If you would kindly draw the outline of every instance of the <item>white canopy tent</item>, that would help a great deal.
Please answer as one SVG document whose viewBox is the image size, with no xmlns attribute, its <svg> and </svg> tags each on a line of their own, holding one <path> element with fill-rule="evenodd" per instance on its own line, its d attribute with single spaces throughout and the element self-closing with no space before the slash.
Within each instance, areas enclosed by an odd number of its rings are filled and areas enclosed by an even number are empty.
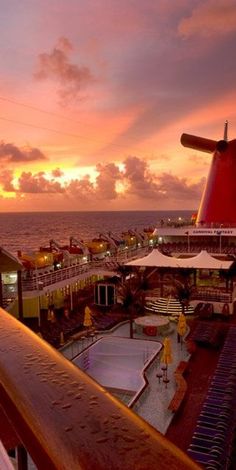
<svg viewBox="0 0 236 470">
<path fill-rule="evenodd" d="M 179 258 L 175 257 L 167 256 L 162 253 L 157 249 L 153 249 L 151 253 L 146 256 L 142 258 L 131 261 L 125 264 L 127 266 L 160 267 L 172 268 L 193 269 L 200 269 L 223 270 L 229 270 L 235 261 L 229 261 L 221 260 L 217 259 L 210 255 L 207 251 L 203 250 L 200 253 L 193 257 L 187 258 Z"/>
</svg>

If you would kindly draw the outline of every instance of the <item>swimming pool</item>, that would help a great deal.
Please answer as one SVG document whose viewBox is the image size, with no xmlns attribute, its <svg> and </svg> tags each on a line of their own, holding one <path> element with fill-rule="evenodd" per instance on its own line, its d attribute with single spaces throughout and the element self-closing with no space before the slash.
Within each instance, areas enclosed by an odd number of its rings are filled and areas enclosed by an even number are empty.
<svg viewBox="0 0 236 470">
<path fill-rule="evenodd" d="M 162 347 L 161 343 L 157 341 L 124 338 L 115 336 L 103 337 L 91 345 L 77 357 L 73 359 L 73 363 L 83 370 L 100 384 L 112 392 L 124 393 L 130 397 L 129 406 L 141 392 L 145 388 L 146 382 L 144 375 L 145 370 L 159 353 Z"/>
</svg>

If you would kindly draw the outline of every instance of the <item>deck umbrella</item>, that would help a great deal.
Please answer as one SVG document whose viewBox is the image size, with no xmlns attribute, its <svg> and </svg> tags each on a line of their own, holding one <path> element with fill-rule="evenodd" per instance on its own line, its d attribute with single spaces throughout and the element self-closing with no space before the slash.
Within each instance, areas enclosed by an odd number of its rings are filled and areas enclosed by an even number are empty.
<svg viewBox="0 0 236 470">
<path fill-rule="evenodd" d="M 91 314 L 92 313 L 90 308 L 87 305 L 85 308 L 85 312 L 84 317 L 83 326 L 87 328 L 87 332 L 88 330 L 93 324 Z"/>
<path fill-rule="evenodd" d="M 172 363 L 172 355 L 170 338 L 168 337 L 167 336 L 164 340 L 163 345 L 163 350 L 161 358 L 161 362 L 164 363 L 165 371 L 165 377 L 163 378 L 167 379 L 167 373 L 168 365 Z"/>
<path fill-rule="evenodd" d="M 177 332 L 180 338 L 181 348 L 182 350 L 183 337 L 185 334 L 187 329 L 186 318 L 184 314 L 182 312 L 179 316 L 179 318 L 177 328 Z"/>
</svg>

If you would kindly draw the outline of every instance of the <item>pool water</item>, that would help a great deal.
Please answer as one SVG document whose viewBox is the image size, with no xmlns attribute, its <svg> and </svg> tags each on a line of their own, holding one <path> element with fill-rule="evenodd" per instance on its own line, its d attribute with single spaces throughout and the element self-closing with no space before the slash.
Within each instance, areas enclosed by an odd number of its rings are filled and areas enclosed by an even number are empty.
<svg viewBox="0 0 236 470">
<path fill-rule="evenodd" d="M 124 338 L 113 336 L 103 337 L 91 345 L 77 357 L 73 359 L 73 363 L 79 367 L 100 384 L 112 392 L 126 403 L 130 402 L 145 387 L 146 383 L 144 376 L 144 371 L 159 353 L 162 347 L 161 342 L 154 341 Z"/>
</svg>

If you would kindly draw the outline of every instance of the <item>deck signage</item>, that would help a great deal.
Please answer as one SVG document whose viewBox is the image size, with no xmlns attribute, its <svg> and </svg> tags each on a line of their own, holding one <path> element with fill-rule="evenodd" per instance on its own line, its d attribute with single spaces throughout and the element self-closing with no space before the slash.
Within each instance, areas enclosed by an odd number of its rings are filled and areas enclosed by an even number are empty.
<svg viewBox="0 0 236 470">
<path fill-rule="evenodd" d="M 198 228 L 200 229 L 195 229 L 191 230 L 190 234 L 195 235 L 216 235 L 220 236 L 229 235 L 236 235 L 235 230 L 231 229 L 220 229 L 222 228 L 216 229 L 206 229 Z"/>
<path fill-rule="evenodd" d="M 219 227 L 217 228 L 191 227 L 184 227 L 179 228 L 173 227 L 165 227 L 156 229 L 156 234 L 158 237 L 162 237 L 175 236 L 182 237 L 189 236 L 187 237 L 196 236 L 217 236 L 236 237 L 236 228 Z"/>
</svg>

